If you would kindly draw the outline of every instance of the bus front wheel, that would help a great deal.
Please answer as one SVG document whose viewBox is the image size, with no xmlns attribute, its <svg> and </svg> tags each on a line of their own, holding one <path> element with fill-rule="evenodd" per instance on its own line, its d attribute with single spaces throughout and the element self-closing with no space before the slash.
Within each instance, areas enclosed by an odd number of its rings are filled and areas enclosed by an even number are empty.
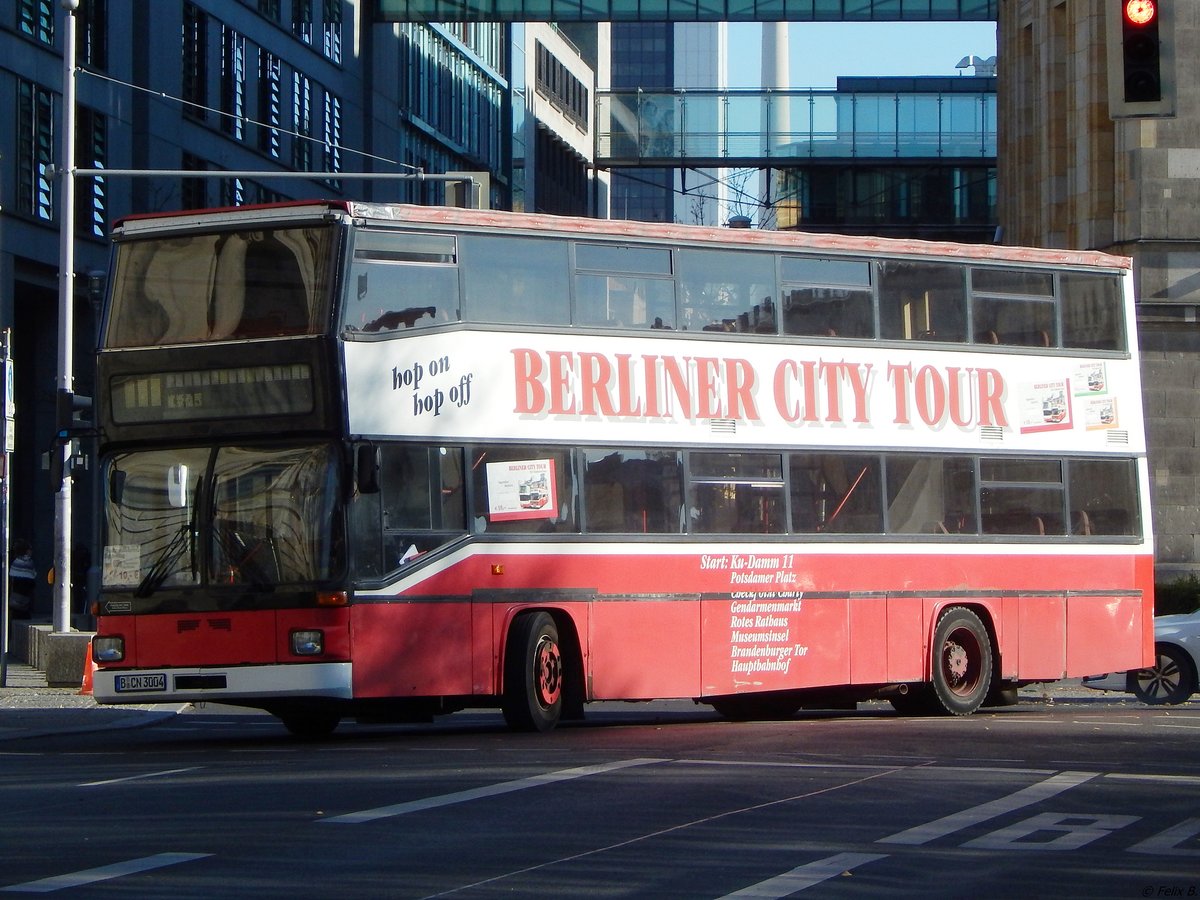
<svg viewBox="0 0 1200 900">
<path fill-rule="evenodd" d="M 508 637 L 505 656 L 502 707 L 505 720 L 512 730 L 545 732 L 554 728 L 562 715 L 564 663 L 557 626 L 546 611 L 521 614 L 514 621 Z"/>
<path fill-rule="evenodd" d="M 934 636 L 932 664 L 932 697 L 940 711 L 957 716 L 969 715 L 980 707 L 987 695 L 992 681 L 993 651 L 987 630 L 977 614 L 968 609 L 959 607 L 948 610 L 939 621 Z"/>
</svg>

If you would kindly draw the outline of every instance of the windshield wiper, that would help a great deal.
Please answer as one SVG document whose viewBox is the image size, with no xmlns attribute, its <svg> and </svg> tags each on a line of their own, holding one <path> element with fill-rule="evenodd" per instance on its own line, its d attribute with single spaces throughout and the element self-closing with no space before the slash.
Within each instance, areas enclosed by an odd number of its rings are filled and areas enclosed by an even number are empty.
<svg viewBox="0 0 1200 900">
<path fill-rule="evenodd" d="M 191 524 L 185 523 L 169 544 L 165 547 L 136 588 L 133 596 L 140 598 L 148 597 L 156 591 L 173 571 L 176 563 L 191 546 Z"/>
</svg>

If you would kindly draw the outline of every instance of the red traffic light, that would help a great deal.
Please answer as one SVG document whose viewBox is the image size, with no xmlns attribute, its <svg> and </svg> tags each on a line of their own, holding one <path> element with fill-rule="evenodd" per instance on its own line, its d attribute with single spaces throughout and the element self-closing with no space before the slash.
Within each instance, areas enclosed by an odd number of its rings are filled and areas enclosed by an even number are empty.
<svg viewBox="0 0 1200 900">
<path fill-rule="evenodd" d="M 1128 0 L 1124 4 L 1123 12 L 1125 20 L 1131 25 L 1140 27 L 1148 25 L 1157 17 L 1157 3 L 1153 0 Z"/>
</svg>

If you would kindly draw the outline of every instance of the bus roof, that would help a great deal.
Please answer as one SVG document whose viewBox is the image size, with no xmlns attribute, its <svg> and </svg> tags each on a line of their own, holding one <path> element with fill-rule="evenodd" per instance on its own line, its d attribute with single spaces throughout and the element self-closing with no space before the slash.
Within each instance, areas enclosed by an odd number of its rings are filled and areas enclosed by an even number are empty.
<svg viewBox="0 0 1200 900">
<path fill-rule="evenodd" d="M 777 231 L 587 218 L 450 207 L 332 201 L 298 201 L 264 205 L 127 216 L 115 225 L 126 236 L 160 228 L 230 227 L 238 222 L 262 223 L 343 214 L 376 223 L 400 223 L 440 227 L 512 231 L 534 234 L 550 233 L 573 236 L 689 244 L 717 243 L 734 247 L 866 255 L 926 257 L 970 261 L 1057 266 L 1084 266 L 1123 270 L 1132 269 L 1132 258 L 1088 250 L 1048 249 L 999 245 L 794 231 Z"/>
</svg>

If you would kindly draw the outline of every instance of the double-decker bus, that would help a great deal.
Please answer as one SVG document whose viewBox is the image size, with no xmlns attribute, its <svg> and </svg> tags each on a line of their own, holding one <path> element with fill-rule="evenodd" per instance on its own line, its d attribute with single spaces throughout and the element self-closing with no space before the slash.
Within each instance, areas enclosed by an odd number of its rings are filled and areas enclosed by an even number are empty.
<svg viewBox="0 0 1200 900">
<path fill-rule="evenodd" d="M 790 715 L 805 707 L 887 697 L 899 711 L 963 715 L 1012 698 L 1018 685 L 1152 664 L 1152 555 L 1145 445 L 1129 259 L 1094 253 L 649 224 L 396 205 L 308 203 L 135 217 L 118 224 L 96 383 L 104 510 L 93 694 L 100 703 L 211 701 L 267 709 L 298 735 L 328 734 L 342 720 L 415 721 L 469 707 L 498 707 L 512 728 L 546 731 L 594 701 L 693 698 L 732 718 Z"/>
</svg>

